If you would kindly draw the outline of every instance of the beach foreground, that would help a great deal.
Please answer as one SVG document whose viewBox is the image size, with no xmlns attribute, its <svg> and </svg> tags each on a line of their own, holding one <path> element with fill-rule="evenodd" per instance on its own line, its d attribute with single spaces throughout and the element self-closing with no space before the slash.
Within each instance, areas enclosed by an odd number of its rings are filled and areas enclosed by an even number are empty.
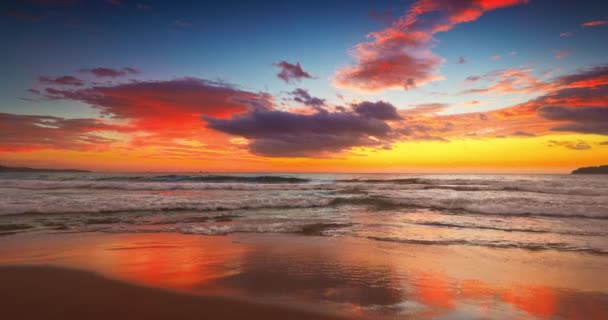
<svg viewBox="0 0 608 320">
<path fill-rule="evenodd" d="M 440 246 L 382 242 L 365 239 L 277 234 L 236 234 L 225 236 L 208 236 L 161 233 L 116 234 L 90 232 L 86 233 L 27 233 L 0 237 L 0 298 L 3 314 L 12 319 L 157 319 L 165 318 L 196 319 L 330 319 L 334 317 L 381 319 L 608 319 L 608 259 L 604 256 L 581 253 L 488 248 L 456 245 Z"/>
<path fill-rule="evenodd" d="M 163 319 L 326 319 L 340 319 L 335 317 L 281 307 L 261 305 L 215 297 L 205 297 L 188 295 L 167 291 L 142 287 L 107 279 L 92 273 L 61 268 L 37 266 L 22 266 L 20 267 L 0 267 L 0 299 L 2 303 L 2 315 L 8 319 Z"/>
</svg>

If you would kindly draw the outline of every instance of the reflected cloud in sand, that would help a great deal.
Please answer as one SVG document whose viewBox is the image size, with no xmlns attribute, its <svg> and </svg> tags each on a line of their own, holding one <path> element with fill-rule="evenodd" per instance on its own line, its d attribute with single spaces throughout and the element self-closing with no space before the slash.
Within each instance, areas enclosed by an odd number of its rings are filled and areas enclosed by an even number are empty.
<svg viewBox="0 0 608 320">
<path fill-rule="evenodd" d="M 8 237 L 0 250 L 1 264 L 42 263 L 91 269 L 107 276 L 150 286 L 201 294 L 223 295 L 246 299 L 324 309 L 359 317 L 410 316 L 417 318 L 450 319 L 454 318 L 523 319 L 608 319 L 608 295 L 598 275 L 597 287 L 590 287 L 591 282 L 576 277 L 578 262 L 590 265 L 588 273 L 605 271 L 606 258 L 587 255 L 565 259 L 563 255 L 552 257 L 550 253 L 472 248 L 452 248 L 380 243 L 361 239 L 334 241 L 330 238 L 283 235 L 246 235 L 205 237 L 163 233 L 119 235 L 97 234 L 93 237 L 85 234 L 55 236 L 54 240 L 34 250 L 17 250 L 17 246 L 23 246 L 24 239 L 12 241 Z M 548 268 L 541 264 L 528 263 L 529 255 L 538 255 L 536 260 L 555 259 L 560 268 Z M 486 272 L 476 273 L 472 264 L 482 264 Z M 532 278 L 544 270 L 547 276 Z M 559 274 L 568 281 L 559 282 Z"/>
</svg>

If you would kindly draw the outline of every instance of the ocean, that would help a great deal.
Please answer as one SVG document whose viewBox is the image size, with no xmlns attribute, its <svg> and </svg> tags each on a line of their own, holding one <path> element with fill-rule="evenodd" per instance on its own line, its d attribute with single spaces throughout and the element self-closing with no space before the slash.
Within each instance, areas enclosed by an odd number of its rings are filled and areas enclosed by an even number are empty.
<svg viewBox="0 0 608 320">
<path fill-rule="evenodd" d="M 1 173 L 0 179 L 0 235 L 37 232 L 63 233 L 70 232 L 144 233 L 162 232 L 214 236 L 242 233 L 285 233 L 308 236 L 366 238 L 375 241 L 449 246 L 453 245 L 581 252 L 598 255 L 608 255 L 608 178 L 604 175 L 477 175 L 455 174 L 266 174 L 138 173 Z"/>
</svg>

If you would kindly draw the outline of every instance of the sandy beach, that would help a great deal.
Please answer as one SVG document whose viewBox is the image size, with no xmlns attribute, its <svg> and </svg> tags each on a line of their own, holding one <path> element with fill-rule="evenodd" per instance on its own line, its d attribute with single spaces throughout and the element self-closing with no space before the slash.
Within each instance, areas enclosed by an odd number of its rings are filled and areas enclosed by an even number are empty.
<svg viewBox="0 0 608 320">
<path fill-rule="evenodd" d="M 86 233 L 31 233 L 0 237 L 0 291 L 3 313 L 11 315 L 10 319 L 144 319 L 201 319 L 325 319 L 350 318 L 477 319 L 605 319 L 608 315 L 608 279 L 604 276 L 608 270 L 608 258 L 587 254 L 511 249 L 495 249 L 466 246 L 435 246 L 377 242 L 364 239 L 341 239 L 312 236 L 269 234 L 238 234 L 227 236 L 203 236 L 162 233 L 114 234 L 90 232 Z"/>
<path fill-rule="evenodd" d="M 18 267 L 0 267 L 0 299 L 2 303 L 2 315 L 8 319 L 161 319 L 317 319 L 322 320 L 341 319 L 335 316 L 322 315 L 283 307 L 269 306 L 222 298 L 187 295 L 169 291 L 142 287 L 107 279 L 93 273 L 54 267 L 34 266 L 22 266 Z"/>
</svg>

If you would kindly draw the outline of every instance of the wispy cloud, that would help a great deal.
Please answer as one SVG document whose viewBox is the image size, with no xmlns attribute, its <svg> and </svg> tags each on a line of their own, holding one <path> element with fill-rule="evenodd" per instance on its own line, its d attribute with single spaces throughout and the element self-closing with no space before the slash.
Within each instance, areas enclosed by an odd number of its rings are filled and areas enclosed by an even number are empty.
<svg viewBox="0 0 608 320">
<path fill-rule="evenodd" d="M 433 52 L 432 48 L 434 34 L 447 31 L 459 24 L 475 21 L 487 11 L 529 2 L 525 0 L 448 0 L 420 0 L 412 4 L 408 11 L 388 28 L 377 32 L 372 32 L 368 36 L 372 41 L 361 43 L 355 46 L 353 54 L 356 59 L 355 63 L 340 70 L 335 74 L 334 85 L 341 88 L 347 88 L 365 91 L 378 91 L 388 89 L 410 89 L 444 78 L 438 74 L 438 68 L 445 60 Z"/>
</svg>

